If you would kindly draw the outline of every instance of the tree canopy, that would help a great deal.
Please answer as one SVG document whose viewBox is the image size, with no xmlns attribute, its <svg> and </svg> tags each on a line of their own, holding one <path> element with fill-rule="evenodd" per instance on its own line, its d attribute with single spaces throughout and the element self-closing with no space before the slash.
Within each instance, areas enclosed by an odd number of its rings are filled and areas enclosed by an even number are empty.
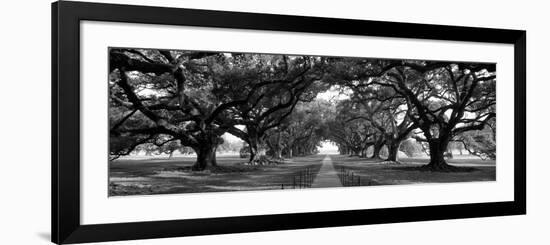
<svg viewBox="0 0 550 245">
<path fill-rule="evenodd" d="M 383 144 L 388 150 L 388 161 L 398 162 L 397 155 L 402 143 L 412 138 L 425 145 L 430 157 L 430 170 L 445 170 L 450 168 L 443 157 L 451 142 L 460 142 L 469 153 L 485 158 L 495 158 L 496 68 L 494 64 L 477 63 L 325 57 L 317 56 L 233 53 L 146 49 L 110 48 L 109 53 L 109 101 L 110 159 L 130 154 L 146 145 L 167 153 L 186 148 L 192 149 L 197 154 L 197 161 L 193 168 L 200 171 L 216 164 L 216 151 L 224 142 L 222 135 L 231 134 L 243 140 L 249 148 L 251 164 L 265 164 L 264 154 L 276 159 L 298 155 L 315 154 L 322 141 L 335 141 L 341 153 L 366 157 L 367 148 L 372 147 L 373 157 L 378 158 Z M 348 91 L 344 98 L 332 102 L 321 96 L 325 91 L 336 87 Z"/>
</svg>

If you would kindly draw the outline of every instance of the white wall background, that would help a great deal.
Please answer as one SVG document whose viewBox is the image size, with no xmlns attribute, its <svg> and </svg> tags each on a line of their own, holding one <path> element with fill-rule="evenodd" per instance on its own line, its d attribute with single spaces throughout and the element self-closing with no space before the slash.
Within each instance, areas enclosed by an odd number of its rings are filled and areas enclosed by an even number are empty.
<svg viewBox="0 0 550 245">
<path fill-rule="evenodd" d="M 297 243 L 336 244 L 351 243 L 396 244 L 400 243 L 413 244 L 548 244 L 550 239 L 547 235 L 550 216 L 550 165 L 546 151 L 550 134 L 545 130 L 549 119 L 547 101 L 550 84 L 547 74 L 550 51 L 550 32 L 546 23 L 550 22 L 548 8 L 543 1 L 483 1 L 468 0 L 449 2 L 420 0 L 414 1 L 356 1 L 346 0 L 332 1 L 298 0 L 259 1 L 249 0 L 186 0 L 136 0 L 116 2 L 208 9 L 365 19 L 503 28 L 524 29 L 528 31 L 527 46 L 528 77 L 527 92 L 528 215 L 524 216 L 421 222 L 364 226 L 253 233 L 106 243 L 105 244 L 262 244 L 293 244 Z M 0 16 L 1 33 L 0 60 L 1 64 L 0 111 L 0 145 L 0 191 L 2 200 L 0 204 L 0 244 L 49 244 L 50 223 L 50 1 L 28 0 L 24 1 L 12 1 L 3 5 Z"/>
</svg>

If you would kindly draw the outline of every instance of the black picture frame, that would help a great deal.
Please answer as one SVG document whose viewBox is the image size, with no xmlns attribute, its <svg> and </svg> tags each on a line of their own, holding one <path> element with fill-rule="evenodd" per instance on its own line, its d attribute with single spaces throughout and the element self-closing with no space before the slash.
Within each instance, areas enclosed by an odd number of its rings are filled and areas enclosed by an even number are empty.
<svg viewBox="0 0 550 245">
<path fill-rule="evenodd" d="M 185 236 L 311 228 L 450 219 L 526 214 L 526 208 L 526 31 L 497 29 L 357 20 L 217 11 L 77 2 L 63 1 L 52 3 L 52 173 L 52 231 L 52 242 L 60 244 Z M 514 193 L 514 201 L 393 208 L 284 214 L 160 221 L 85 225 L 80 224 L 80 24 L 82 20 L 208 27 L 277 31 L 426 39 L 513 44 L 514 48 L 515 123 Z"/>
</svg>

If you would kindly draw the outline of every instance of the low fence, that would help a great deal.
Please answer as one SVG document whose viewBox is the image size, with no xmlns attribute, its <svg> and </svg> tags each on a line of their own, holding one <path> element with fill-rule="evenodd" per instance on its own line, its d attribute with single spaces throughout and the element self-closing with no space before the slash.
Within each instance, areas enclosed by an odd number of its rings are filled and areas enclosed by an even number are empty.
<svg viewBox="0 0 550 245">
<path fill-rule="evenodd" d="M 352 171 L 344 167 L 340 167 L 337 172 L 341 182 L 343 186 L 347 187 L 352 186 L 368 186 L 372 185 L 371 181 L 365 178 L 361 178 L 361 176 L 356 174 Z"/>
<path fill-rule="evenodd" d="M 306 168 L 306 169 L 300 171 L 296 174 L 294 175 L 290 181 L 290 183 L 285 184 L 281 184 L 281 189 L 297 189 L 310 188 L 317 173 L 310 168 Z"/>
</svg>

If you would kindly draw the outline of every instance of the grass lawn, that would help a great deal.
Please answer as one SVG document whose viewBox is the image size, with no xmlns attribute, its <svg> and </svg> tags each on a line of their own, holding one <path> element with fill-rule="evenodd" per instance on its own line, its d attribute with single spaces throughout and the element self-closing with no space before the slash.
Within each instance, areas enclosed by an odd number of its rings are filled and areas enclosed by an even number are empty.
<svg viewBox="0 0 550 245">
<path fill-rule="evenodd" d="M 168 159 L 164 157 L 154 158 L 134 157 L 119 159 L 109 163 L 109 196 L 179 193 L 213 192 L 228 191 L 281 189 L 281 185 L 292 186 L 293 178 L 301 171 L 308 169 L 315 176 L 320 168 L 323 155 L 317 155 L 306 157 L 296 157 L 292 159 L 288 159 L 282 164 L 262 166 L 251 166 L 242 164 L 247 160 L 234 156 L 217 156 L 217 163 L 221 168 L 199 172 L 189 171 L 189 167 L 196 161 L 194 156 L 175 157 Z"/>
<path fill-rule="evenodd" d="M 496 180 L 496 166 L 494 160 L 482 160 L 478 158 L 466 156 L 462 157 L 459 156 L 454 159 L 446 160 L 449 164 L 460 167 L 467 167 L 468 171 L 450 172 L 438 172 L 422 171 L 417 168 L 428 163 L 429 158 L 399 158 L 400 164 L 387 164 L 379 160 L 375 161 L 370 159 L 337 155 L 331 155 L 335 168 L 338 170 L 343 167 L 347 170 L 353 172 L 354 176 L 360 176 L 362 184 L 367 185 L 390 185 L 405 184 L 428 183 L 462 182 L 481 181 L 492 181 Z"/>
</svg>

